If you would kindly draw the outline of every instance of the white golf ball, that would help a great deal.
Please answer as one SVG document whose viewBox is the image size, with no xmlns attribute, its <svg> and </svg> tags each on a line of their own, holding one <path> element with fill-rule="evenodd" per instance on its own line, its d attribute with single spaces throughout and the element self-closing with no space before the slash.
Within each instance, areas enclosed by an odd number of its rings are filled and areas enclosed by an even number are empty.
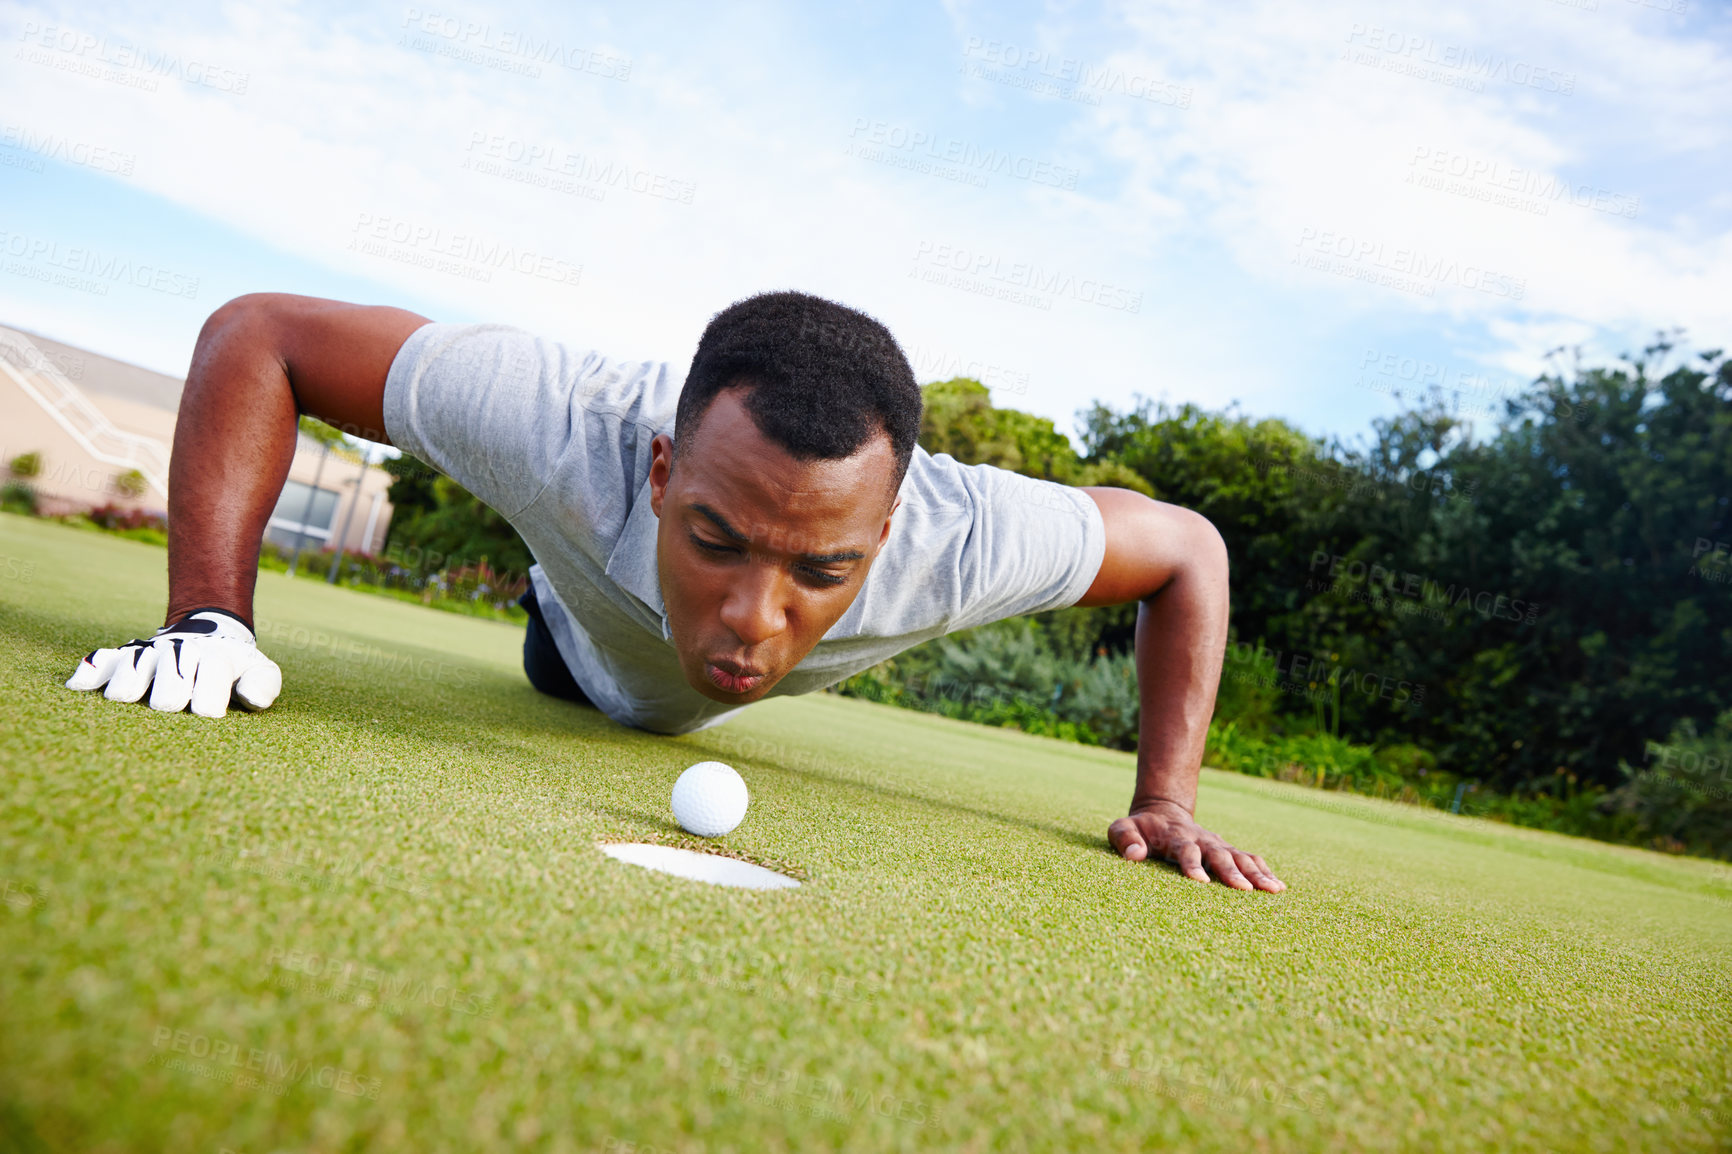
<svg viewBox="0 0 1732 1154">
<path fill-rule="evenodd" d="M 745 782 L 733 768 L 718 761 L 705 761 L 690 766 L 678 778 L 672 790 L 672 808 L 677 821 L 687 832 L 706 837 L 719 837 L 731 832 L 740 824 L 748 808 L 749 796 Z"/>
</svg>

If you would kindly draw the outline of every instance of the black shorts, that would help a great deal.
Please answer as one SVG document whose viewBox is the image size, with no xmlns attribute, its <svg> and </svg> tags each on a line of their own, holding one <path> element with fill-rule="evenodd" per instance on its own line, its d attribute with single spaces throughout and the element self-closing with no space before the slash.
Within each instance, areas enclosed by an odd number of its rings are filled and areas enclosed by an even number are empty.
<svg viewBox="0 0 1732 1154">
<path fill-rule="evenodd" d="M 564 660 L 558 651 L 547 627 L 532 585 L 517 602 L 528 614 L 523 656 L 525 673 L 531 685 L 541 693 L 595 708 L 576 682 Z"/>
</svg>

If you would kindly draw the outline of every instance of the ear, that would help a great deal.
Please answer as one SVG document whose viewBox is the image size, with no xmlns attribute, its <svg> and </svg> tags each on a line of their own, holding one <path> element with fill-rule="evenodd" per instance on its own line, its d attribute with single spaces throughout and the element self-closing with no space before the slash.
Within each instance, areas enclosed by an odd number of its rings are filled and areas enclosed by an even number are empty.
<svg viewBox="0 0 1732 1154">
<path fill-rule="evenodd" d="M 667 434 L 658 434 L 652 441 L 652 463 L 649 475 L 651 494 L 652 510 L 659 519 L 662 515 L 663 502 L 667 487 L 670 482 L 673 463 L 673 441 Z"/>
<path fill-rule="evenodd" d="M 881 536 L 875 552 L 881 551 L 887 541 L 892 525 L 892 519 L 901 502 L 899 496 L 886 516 L 881 532 Z"/>
</svg>

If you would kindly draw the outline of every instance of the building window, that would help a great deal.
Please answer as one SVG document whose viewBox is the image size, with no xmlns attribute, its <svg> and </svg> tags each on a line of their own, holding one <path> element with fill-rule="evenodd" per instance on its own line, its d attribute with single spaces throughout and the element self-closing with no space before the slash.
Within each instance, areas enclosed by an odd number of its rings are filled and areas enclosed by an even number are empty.
<svg viewBox="0 0 1732 1154">
<path fill-rule="evenodd" d="M 339 491 L 313 487 L 290 479 L 285 485 L 268 523 L 265 536 L 268 541 L 289 548 L 300 546 L 321 548 L 329 544 L 333 534 L 332 525 L 339 497 Z"/>
</svg>

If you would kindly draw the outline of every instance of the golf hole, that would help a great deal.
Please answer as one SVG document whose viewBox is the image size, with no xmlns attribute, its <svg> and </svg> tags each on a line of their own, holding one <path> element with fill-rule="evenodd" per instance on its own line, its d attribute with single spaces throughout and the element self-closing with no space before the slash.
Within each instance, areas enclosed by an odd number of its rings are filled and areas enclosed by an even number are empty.
<svg viewBox="0 0 1732 1154">
<path fill-rule="evenodd" d="M 799 887 L 800 881 L 761 866 L 730 858 L 667 846 L 638 843 L 604 843 L 599 846 L 602 852 L 615 859 L 646 868 L 710 884 L 752 889 L 778 889 Z"/>
</svg>

